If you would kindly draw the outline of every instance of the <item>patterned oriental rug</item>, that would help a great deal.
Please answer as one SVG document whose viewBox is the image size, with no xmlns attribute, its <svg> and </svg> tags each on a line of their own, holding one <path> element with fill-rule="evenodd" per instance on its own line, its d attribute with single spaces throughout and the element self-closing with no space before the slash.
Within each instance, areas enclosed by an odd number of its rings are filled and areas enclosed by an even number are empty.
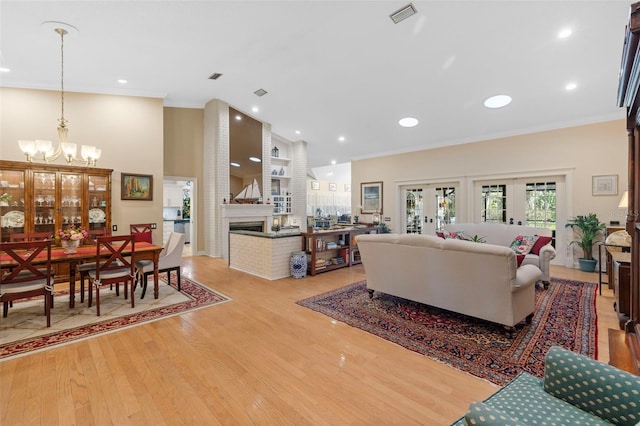
<svg viewBox="0 0 640 426">
<path fill-rule="evenodd" d="M 524 321 L 517 325 L 515 337 L 509 339 L 500 325 L 381 293 L 376 292 L 374 298 L 370 300 L 366 287 L 366 280 L 297 302 L 301 306 L 307 307 L 455 368 L 502 386 L 519 374 L 524 371 L 539 377 L 543 376 L 544 357 L 550 346 L 555 345 L 595 358 L 597 354 L 597 329 L 596 298 L 597 284 L 552 278 L 548 291 L 541 288 L 536 288 L 536 307 L 533 322 L 529 326 Z"/>
<path fill-rule="evenodd" d="M 160 274 L 159 299 L 153 299 L 153 281 L 149 281 L 147 294 L 144 299 L 140 299 L 141 290 L 139 285 L 135 293 L 135 307 L 131 308 L 130 299 L 124 299 L 122 287 L 118 296 L 107 288 L 101 291 L 101 317 L 96 316 L 95 305 L 88 309 L 87 299 L 81 304 L 77 293 L 74 309 L 69 308 L 69 290 L 56 291 L 54 298 L 54 308 L 51 314 L 51 327 L 47 329 L 42 297 L 24 300 L 15 301 L 6 318 L 0 317 L 0 362 L 15 357 L 111 332 L 226 302 L 232 299 L 183 276 L 181 280 L 181 292 L 176 289 L 177 277 L 173 271 L 171 287 L 166 282 L 166 274 Z"/>
</svg>

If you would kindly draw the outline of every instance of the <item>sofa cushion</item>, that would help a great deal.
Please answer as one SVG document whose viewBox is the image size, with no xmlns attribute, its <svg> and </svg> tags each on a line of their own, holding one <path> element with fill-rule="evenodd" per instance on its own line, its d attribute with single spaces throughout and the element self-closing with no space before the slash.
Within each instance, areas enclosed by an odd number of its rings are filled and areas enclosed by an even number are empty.
<svg viewBox="0 0 640 426">
<path fill-rule="evenodd" d="M 555 346 L 550 348 L 545 357 L 544 389 L 548 394 L 593 414 L 612 423 L 622 425 L 636 425 L 640 420 L 640 376 L 636 376 L 601 362 L 573 352 Z"/>
<path fill-rule="evenodd" d="M 534 245 L 538 238 L 537 236 L 527 236 L 519 234 L 515 238 L 512 242 L 510 248 L 517 254 L 521 254 L 525 255 L 529 253 L 532 249 Z"/>
<path fill-rule="evenodd" d="M 537 235 L 538 238 L 534 244 L 530 252 L 531 253 L 539 256 L 539 252 L 541 248 L 548 244 L 552 241 L 552 237 L 547 236 L 543 236 Z"/>
<path fill-rule="evenodd" d="M 522 373 L 498 392 L 487 399 L 485 403 L 502 412 L 507 413 L 516 421 L 528 424 L 551 425 L 607 425 L 611 424 L 560 399 L 556 398 L 544 391 L 542 380 L 527 373 Z"/>
</svg>

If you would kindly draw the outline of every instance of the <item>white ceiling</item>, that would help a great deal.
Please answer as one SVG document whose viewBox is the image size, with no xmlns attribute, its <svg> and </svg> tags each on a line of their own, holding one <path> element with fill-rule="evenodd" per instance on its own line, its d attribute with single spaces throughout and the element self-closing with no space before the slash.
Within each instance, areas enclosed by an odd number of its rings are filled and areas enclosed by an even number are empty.
<svg viewBox="0 0 640 426">
<path fill-rule="evenodd" d="M 310 168 L 390 153 L 448 145 L 624 117 L 624 111 L 616 106 L 618 70 L 630 0 L 582 1 L 413 1 L 419 13 L 396 25 L 388 16 L 409 1 L 0 1 L 1 66 L 10 68 L 12 72 L 0 74 L 2 86 L 60 90 L 59 38 L 51 29 L 40 26 L 43 21 L 61 21 L 75 26 L 80 31 L 65 40 L 65 90 L 72 91 L 162 97 L 166 106 L 201 107 L 215 97 L 262 121 L 270 122 L 274 132 L 290 140 L 307 140 Z M 504 109 L 490 110 L 481 105 L 486 97 L 500 93 L 510 94 L 514 101 Z M 417 128 L 399 128 L 398 119 L 409 115 L 421 120 Z M 555 35 L 566 26 L 572 27 L 573 36 L 560 41 Z M 263 87 L 269 94 L 259 98 L 252 92 Z M 572 80 L 579 87 L 568 93 L 564 88 Z M 224 75 L 216 81 L 207 78 L 216 71 Z M 122 87 L 115 80 L 125 78 L 130 82 Z"/>
</svg>

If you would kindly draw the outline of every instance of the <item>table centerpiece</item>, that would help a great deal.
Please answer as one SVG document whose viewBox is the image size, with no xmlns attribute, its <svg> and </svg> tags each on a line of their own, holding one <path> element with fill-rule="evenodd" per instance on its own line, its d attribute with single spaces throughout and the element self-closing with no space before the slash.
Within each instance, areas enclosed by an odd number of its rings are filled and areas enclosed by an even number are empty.
<svg viewBox="0 0 640 426">
<path fill-rule="evenodd" d="M 55 240 L 61 244 L 65 249 L 65 253 L 75 253 L 77 248 L 79 247 L 83 239 L 88 237 L 89 235 L 87 231 L 81 228 L 76 228 L 75 225 L 71 225 L 71 226 L 65 229 L 60 230 L 56 231 L 55 236 Z"/>
</svg>

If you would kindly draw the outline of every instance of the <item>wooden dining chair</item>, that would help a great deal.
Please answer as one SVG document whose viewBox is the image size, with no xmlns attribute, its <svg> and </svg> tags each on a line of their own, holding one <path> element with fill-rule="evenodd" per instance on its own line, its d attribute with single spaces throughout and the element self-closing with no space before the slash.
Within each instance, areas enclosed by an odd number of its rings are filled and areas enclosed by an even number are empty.
<svg viewBox="0 0 640 426">
<path fill-rule="evenodd" d="M 85 279 L 87 279 L 88 273 L 96 268 L 96 262 L 85 262 L 77 265 L 77 270 L 80 280 L 80 298 L 82 303 L 84 302 L 85 292 Z M 84 240 L 88 240 L 93 245 L 97 245 L 97 238 L 110 235 L 110 234 L 107 228 L 103 228 L 101 229 L 97 229 L 89 230 L 88 233 L 89 237 Z"/>
<path fill-rule="evenodd" d="M 47 232 L 33 232 L 31 233 L 16 233 L 10 234 L 10 242 L 34 241 L 47 240 L 52 239 L 52 234 Z"/>
<path fill-rule="evenodd" d="M 32 241 L 0 243 L 0 257 L 10 259 L 13 264 L 11 270 L 0 274 L 0 300 L 3 304 L 3 318 L 8 316 L 9 302 L 20 299 L 44 295 L 44 312 L 46 317 L 47 327 L 51 327 L 51 317 L 50 313 L 53 300 L 53 276 L 51 262 L 51 240 L 42 240 L 40 241 Z M 47 257 L 43 263 L 41 259 L 43 251 Z M 33 266 L 37 258 L 38 262 Z"/>
<path fill-rule="evenodd" d="M 96 307 L 97 315 L 100 316 L 100 290 L 103 286 L 116 284 L 116 295 L 118 295 L 118 287 L 121 282 L 124 284 L 124 298 L 127 299 L 129 291 L 129 283 L 133 293 L 133 284 L 135 279 L 133 259 L 135 252 L 135 241 L 133 235 L 98 237 L 96 245 L 96 268 L 88 273 L 89 282 L 91 287 L 89 289 L 88 306 L 92 307 L 92 287 L 96 292 Z M 132 292 L 131 299 L 131 308 L 135 306 L 134 298 Z"/>
<path fill-rule="evenodd" d="M 152 243 L 152 232 L 151 223 L 144 223 L 142 224 L 130 224 L 130 232 L 134 237 L 136 242 L 145 242 Z"/>
</svg>

